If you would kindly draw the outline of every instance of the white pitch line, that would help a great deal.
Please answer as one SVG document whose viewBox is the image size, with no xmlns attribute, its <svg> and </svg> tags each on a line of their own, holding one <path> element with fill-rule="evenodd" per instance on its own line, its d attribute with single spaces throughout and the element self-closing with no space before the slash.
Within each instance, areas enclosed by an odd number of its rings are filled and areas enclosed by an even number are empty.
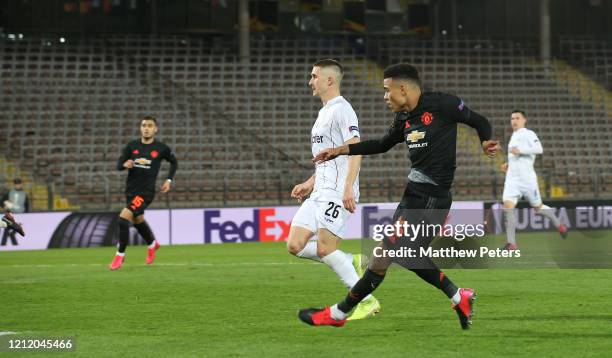
<svg viewBox="0 0 612 358">
<path fill-rule="evenodd" d="M 307 262 L 309 263 L 275 262 L 252 262 L 230 263 L 199 263 L 157 263 L 151 266 L 200 266 L 204 267 L 223 266 L 275 266 L 298 265 L 309 265 L 314 263 Z M 60 264 L 56 265 L 40 264 L 25 265 L 23 264 L 18 264 L 14 265 L 0 265 L 0 267 L 25 268 L 38 268 L 61 267 L 81 267 L 86 266 L 93 267 L 106 266 L 106 264 Z M 135 267 L 140 266 L 149 266 L 142 264 L 138 264 L 133 266 Z M 126 264 L 127 267 L 130 264 Z"/>
<path fill-rule="evenodd" d="M 19 334 L 19 332 L 7 331 L 0 331 L 0 336 L 9 335 L 14 335 Z"/>
</svg>

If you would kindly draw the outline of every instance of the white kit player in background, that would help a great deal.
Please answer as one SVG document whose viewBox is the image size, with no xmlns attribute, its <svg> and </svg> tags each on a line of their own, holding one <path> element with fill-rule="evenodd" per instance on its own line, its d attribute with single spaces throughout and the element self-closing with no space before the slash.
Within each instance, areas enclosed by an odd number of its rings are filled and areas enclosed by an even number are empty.
<svg viewBox="0 0 612 358">
<path fill-rule="evenodd" d="M 295 186 L 290 195 L 302 204 L 292 221 L 287 244 L 288 252 L 300 258 L 309 259 L 325 263 L 335 272 L 346 287 L 351 288 L 355 285 L 363 273 L 361 255 L 352 255 L 339 249 L 350 214 L 354 212 L 359 198 L 359 187 L 358 176 L 362 156 L 342 156 L 332 161 L 316 165 L 316 171 L 308 180 Z M 314 95 L 320 97 L 323 104 L 311 133 L 312 152 L 313 157 L 323 149 L 359 142 L 360 135 L 357 116 L 349 102 L 340 95 L 340 85 L 343 75 L 343 68 L 336 60 L 326 59 L 315 62 L 309 83 Z M 381 304 L 371 295 L 360 303 L 349 318 L 354 320 L 370 317 L 379 311 Z"/>
<path fill-rule="evenodd" d="M 543 204 L 540 195 L 537 178 L 534 168 L 534 162 L 537 154 L 543 154 L 543 148 L 536 134 L 525 127 L 527 120 L 525 113 L 519 110 L 511 112 L 511 124 L 513 131 L 508 147 L 508 162 L 503 164 L 500 169 L 506 173 L 503 195 L 503 210 L 506 224 L 507 242 L 503 249 L 508 250 L 516 250 L 517 246 L 515 235 L 516 229 L 516 223 L 515 208 L 518 201 L 521 197 L 526 198 L 537 213 L 542 215 L 549 219 L 559 232 L 562 238 L 567 238 L 567 229 L 554 214 L 553 210 L 548 206 Z"/>
</svg>

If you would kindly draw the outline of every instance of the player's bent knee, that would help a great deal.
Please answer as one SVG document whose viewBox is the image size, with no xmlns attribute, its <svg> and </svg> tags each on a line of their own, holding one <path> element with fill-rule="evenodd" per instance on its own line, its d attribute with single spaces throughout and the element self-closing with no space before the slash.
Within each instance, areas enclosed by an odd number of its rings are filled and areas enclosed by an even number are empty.
<svg viewBox="0 0 612 358">
<path fill-rule="evenodd" d="M 318 256 L 322 258 L 330 254 L 336 250 L 337 248 L 332 246 L 328 246 L 318 245 L 316 251 Z"/>
<path fill-rule="evenodd" d="M 339 248 L 341 240 L 340 238 L 331 232 L 325 229 L 320 229 L 317 234 L 318 238 L 317 245 L 317 255 L 322 258 L 330 254 Z"/>
<path fill-rule="evenodd" d="M 303 227 L 299 226 L 292 225 L 290 229 L 289 235 L 287 241 L 287 250 L 290 254 L 295 255 L 299 254 L 306 246 L 313 235 L 311 231 Z"/>
<path fill-rule="evenodd" d="M 299 242 L 291 241 L 291 240 L 287 242 L 287 250 L 290 254 L 295 255 L 296 255 L 299 253 L 303 250 L 305 245 L 303 245 Z"/>
<path fill-rule="evenodd" d="M 517 206 L 516 205 L 514 202 L 510 201 L 504 201 L 503 206 L 504 209 L 513 209 Z"/>
<path fill-rule="evenodd" d="M 120 212 L 119 216 L 121 220 L 122 219 L 132 222 L 134 219 L 133 213 L 129 210 L 130 209 L 125 208 Z"/>
</svg>

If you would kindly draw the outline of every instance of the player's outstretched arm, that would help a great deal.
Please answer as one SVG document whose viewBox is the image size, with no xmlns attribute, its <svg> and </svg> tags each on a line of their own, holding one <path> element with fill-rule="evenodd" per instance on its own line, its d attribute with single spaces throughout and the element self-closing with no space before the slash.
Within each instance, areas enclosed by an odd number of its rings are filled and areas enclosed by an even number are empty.
<svg viewBox="0 0 612 358">
<path fill-rule="evenodd" d="M 319 164 L 334 159 L 340 155 L 349 155 L 349 150 L 347 144 L 339 147 L 333 148 L 327 148 L 318 153 L 312 160 L 314 163 Z"/>
<path fill-rule="evenodd" d="M 383 137 L 379 139 L 363 141 L 334 148 L 328 148 L 322 151 L 313 158 L 313 162 L 317 164 L 334 159 L 340 155 L 370 155 L 388 152 L 396 144 L 403 142 L 403 134 L 397 121 L 396 120 Z"/>
<path fill-rule="evenodd" d="M 501 149 L 499 141 L 492 140 L 492 128 L 489 120 L 485 117 L 467 107 L 464 102 L 460 98 L 450 95 L 444 95 L 441 100 L 441 110 L 448 114 L 458 122 L 463 123 L 475 129 L 478 133 L 483 151 L 488 157 L 495 157 Z"/>
<path fill-rule="evenodd" d="M 488 119 L 481 115 L 476 112 L 467 110 L 469 111 L 468 116 L 462 122 L 468 125 L 476 130 L 480 139 L 482 148 L 485 155 L 491 158 L 496 156 L 499 151 L 501 151 L 501 147 L 499 141 L 493 140 L 492 137 L 492 128 L 490 123 Z"/>
<path fill-rule="evenodd" d="M 492 157 L 496 156 L 501 149 L 499 142 L 500 141 L 492 140 L 492 128 L 490 123 L 488 119 L 481 115 L 476 112 L 470 110 L 466 108 L 468 112 L 465 118 L 461 122 L 465 123 L 476 130 L 480 139 L 483 151 L 487 156 Z"/>
</svg>

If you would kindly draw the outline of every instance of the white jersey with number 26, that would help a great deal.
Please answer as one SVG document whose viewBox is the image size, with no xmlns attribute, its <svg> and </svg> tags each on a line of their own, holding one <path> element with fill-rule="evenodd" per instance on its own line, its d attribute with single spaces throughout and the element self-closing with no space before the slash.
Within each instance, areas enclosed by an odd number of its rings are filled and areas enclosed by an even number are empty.
<svg viewBox="0 0 612 358">
<path fill-rule="evenodd" d="M 338 147 L 350 139 L 356 137 L 360 137 L 357 116 L 349 102 L 340 95 L 328 101 L 320 110 L 316 121 L 311 131 L 312 153 L 315 157 L 322 149 Z M 348 174 L 348 162 L 349 156 L 343 155 L 333 160 L 322 163 L 316 165 L 316 177 L 314 189 L 310 197 L 314 200 L 338 199 L 342 200 L 346 178 Z M 355 200 L 358 201 L 359 197 L 359 181 L 357 177 L 353 185 Z"/>
</svg>

